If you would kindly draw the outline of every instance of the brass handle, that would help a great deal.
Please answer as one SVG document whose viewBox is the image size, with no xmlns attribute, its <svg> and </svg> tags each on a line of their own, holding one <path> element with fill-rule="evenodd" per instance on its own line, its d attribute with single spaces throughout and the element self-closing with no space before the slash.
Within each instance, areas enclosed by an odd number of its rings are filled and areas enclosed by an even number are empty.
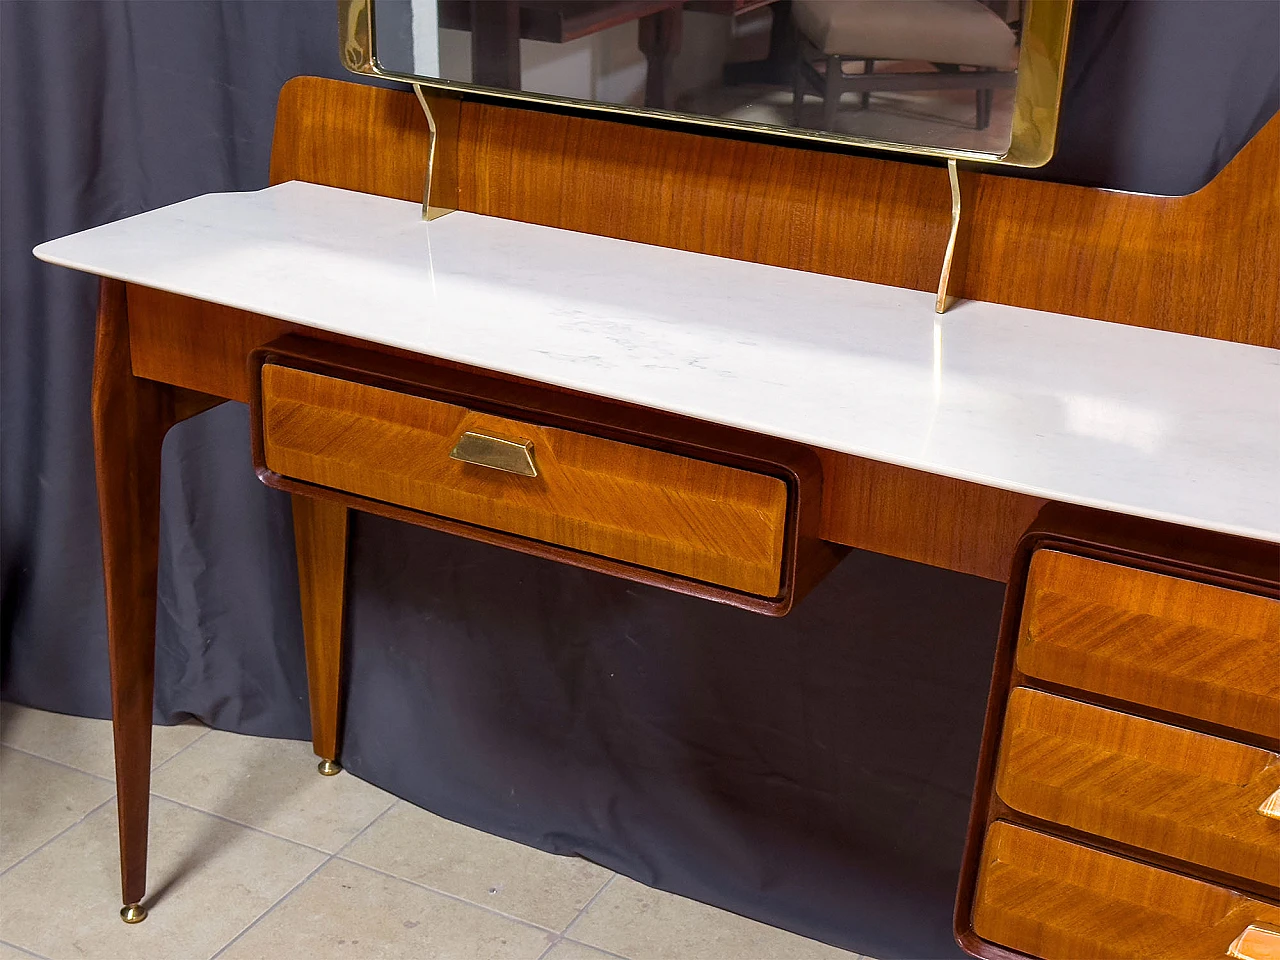
<svg viewBox="0 0 1280 960">
<path fill-rule="evenodd" d="M 1280 788 L 1278 788 L 1258 807 L 1258 813 L 1269 818 L 1280 820 Z"/>
<path fill-rule="evenodd" d="M 536 477 L 538 473 L 535 462 L 533 442 L 526 440 L 512 440 L 469 431 L 465 431 L 459 438 L 450 454 L 450 458 L 526 477 Z"/>
<path fill-rule="evenodd" d="M 1227 951 L 1228 955 L 1236 960 L 1280 960 L 1280 931 L 1270 927 L 1251 924 L 1232 942 Z"/>
</svg>

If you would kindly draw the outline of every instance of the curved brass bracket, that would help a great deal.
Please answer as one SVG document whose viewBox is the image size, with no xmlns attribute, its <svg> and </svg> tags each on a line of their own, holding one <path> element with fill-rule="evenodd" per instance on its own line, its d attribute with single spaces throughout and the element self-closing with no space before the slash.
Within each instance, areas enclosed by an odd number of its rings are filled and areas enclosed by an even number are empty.
<svg viewBox="0 0 1280 960">
<path fill-rule="evenodd" d="M 413 88 L 427 120 L 431 139 L 423 192 L 423 219 L 430 221 L 455 210 L 458 206 L 457 147 L 461 102 L 456 98 L 436 96 L 428 97 L 421 84 L 414 84 Z M 433 103 L 441 115 L 438 121 L 432 108 Z"/>
<path fill-rule="evenodd" d="M 376 27 L 374 6 L 371 0 L 338 0 L 340 52 L 344 66 L 353 73 L 410 82 L 421 105 L 429 127 L 430 143 L 423 192 L 423 220 L 432 220 L 458 208 L 457 149 L 461 102 L 458 95 L 435 90 L 428 96 L 424 85 L 383 69 L 376 56 Z"/>
<path fill-rule="evenodd" d="M 941 269 L 935 307 L 937 314 L 943 314 L 957 299 L 953 291 L 965 269 L 968 249 L 968 224 L 962 215 L 960 172 L 955 159 L 949 159 L 947 168 L 951 192 L 951 229 Z"/>
</svg>

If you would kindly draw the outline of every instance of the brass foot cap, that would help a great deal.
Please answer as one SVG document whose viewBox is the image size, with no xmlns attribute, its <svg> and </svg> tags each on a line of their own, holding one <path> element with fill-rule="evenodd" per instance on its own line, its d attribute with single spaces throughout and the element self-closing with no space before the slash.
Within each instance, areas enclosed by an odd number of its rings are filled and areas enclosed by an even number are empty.
<svg viewBox="0 0 1280 960">
<path fill-rule="evenodd" d="M 333 776 L 341 772 L 342 768 L 337 762 L 328 759 L 319 761 L 318 770 L 321 775 L 328 776 Z"/>
<path fill-rule="evenodd" d="M 138 903 L 123 906 L 120 912 L 121 919 L 126 923 L 133 924 L 139 923 L 146 919 L 148 915 L 147 910 Z"/>
</svg>

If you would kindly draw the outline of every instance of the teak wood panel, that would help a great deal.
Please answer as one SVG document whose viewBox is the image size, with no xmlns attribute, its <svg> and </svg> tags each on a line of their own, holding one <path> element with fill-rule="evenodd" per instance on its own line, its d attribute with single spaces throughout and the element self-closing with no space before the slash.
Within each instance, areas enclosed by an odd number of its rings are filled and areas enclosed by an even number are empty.
<svg viewBox="0 0 1280 960">
<path fill-rule="evenodd" d="M 1017 666 L 1026 675 L 1280 740 L 1280 600 L 1052 550 L 1038 550 L 1032 558 L 1017 654 Z"/>
<path fill-rule="evenodd" d="M 996 793 L 1010 807 L 1028 815 L 1263 884 L 1280 898 L 1280 821 L 1262 815 L 1258 809 L 1280 786 L 1280 757 L 1276 753 L 1021 687 L 1012 690 L 1006 713 L 996 777 Z"/>
<path fill-rule="evenodd" d="M 950 193 L 944 168 L 899 159 L 845 155 L 469 101 L 462 104 L 457 147 L 459 209 L 648 243 L 922 290 L 935 290 L 949 230 Z M 1152 197 L 987 174 L 971 176 L 969 256 L 958 290 L 964 297 L 1269 346 L 1280 345 L 1280 191 L 1280 117 L 1275 118 L 1202 190 L 1183 198 Z M 271 182 L 299 179 L 420 201 L 429 143 L 426 124 L 413 95 L 361 85 L 300 76 L 281 91 L 272 159 Z"/>
<path fill-rule="evenodd" d="M 500 417 L 446 403 L 275 365 L 262 367 L 263 438 L 267 468 L 281 475 L 438 515 L 763 596 L 775 596 L 780 590 L 788 491 L 783 479 L 593 436 Z M 526 477 L 452 459 L 449 452 L 465 430 L 532 443 L 538 476 Z"/>
<path fill-rule="evenodd" d="M 974 930 L 987 940 L 1043 960 L 1201 960 L 1228 956 L 1228 948 L 1251 923 L 1280 924 L 1280 909 L 1237 892 L 997 820 L 990 826 L 983 849 L 974 908 Z"/>
</svg>

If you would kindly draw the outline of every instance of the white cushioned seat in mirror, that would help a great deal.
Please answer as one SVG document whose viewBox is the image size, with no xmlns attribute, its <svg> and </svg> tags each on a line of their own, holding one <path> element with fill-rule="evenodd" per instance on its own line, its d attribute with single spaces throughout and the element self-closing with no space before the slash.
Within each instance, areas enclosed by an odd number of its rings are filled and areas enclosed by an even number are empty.
<svg viewBox="0 0 1280 960">
<path fill-rule="evenodd" d="M 794 0 L 791 13 L 797 26 L 810 42 L 825 54 L 881 60 L 914 60 L 1005 69 L 1016 67 L 1017 42 L 1011 28 L 987 6 L 977 0 Z"/>
</svg>

